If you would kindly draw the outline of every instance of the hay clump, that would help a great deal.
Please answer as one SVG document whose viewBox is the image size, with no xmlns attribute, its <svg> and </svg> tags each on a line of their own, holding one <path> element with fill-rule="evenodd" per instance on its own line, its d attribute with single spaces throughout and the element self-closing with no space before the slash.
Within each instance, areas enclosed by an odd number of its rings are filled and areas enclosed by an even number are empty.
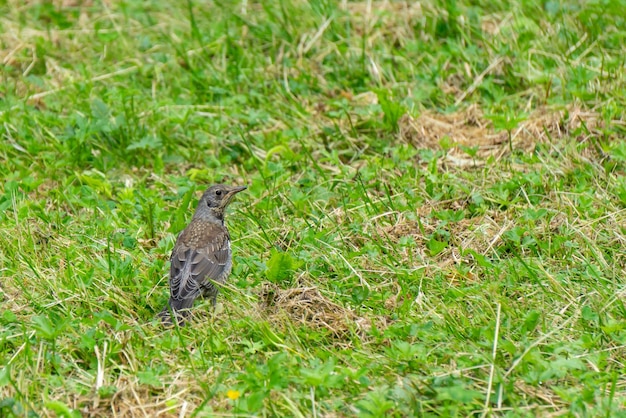
<svg viewBox="0 0 626 418">
<path fill-rule="evenodd" d="M 447 136 L 455 146 L 447 152 L 447 162 L 453 165 L 462 166 L 478 165 L 490 157 L 500 158 L 510 153 L 510 145 L 515 149 L 530 153 L 539 143 L 550 143 L 557 139 L 572 136 L 580 143 L 602 135 L 603 120 L 598 112 L 588 111 L 575 107 L 560 109 L 539 108 L 532 112 L 511 131 L 511 144 L 509 144 L 509 133 L 504 130 L 496 130 L 491 121 L 478 106 L 473 105 L 463 111 L 447 114 L 443 114 L 427 111 L 416 117 L 406 114 L 399 120 L 400 138 L 418 148 L 440 149 L 442 139 Z M 476 154 L 473 158 L 462 147 L 477 147 Z M 611 121 L 620 124 L 624 121 Z"/>
<path fill-rule="evenodd" d="M 271 322 L 278 323 L 283 322 L 286 316 L 292 322 L 317 330 L 327 330 L 334 338 L 343 338 L 350 334 L 355 327 L 359 333 L 368 330 L 371 322 L 366 318 L 360 317 L 351 310 L 341 306 L 331 301 L 326 297 L 314 286 L 281 289 L 276 285 L 268 283 L 262 286 L 260 294 L 260 301 L 263 311 Z"/>
</svg>

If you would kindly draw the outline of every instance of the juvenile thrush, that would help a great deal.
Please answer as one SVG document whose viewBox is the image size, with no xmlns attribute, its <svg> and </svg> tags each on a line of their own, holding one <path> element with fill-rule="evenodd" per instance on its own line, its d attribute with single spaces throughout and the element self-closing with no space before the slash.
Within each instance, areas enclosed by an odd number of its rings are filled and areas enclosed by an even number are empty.
<svg viewBox="0 0 626 418">
<path fill-rule="evenodd" d="M 219 285 L 224 283 L 230 273 L 232 265 L 232 254 L 229 234 L 224 222 L 224 214 L 226 208 L 236 194 L 246 189 L 246 186 L 213 185 L 204 192 L 190 223 L 179 235 L 171 255 L 170 278 L 169 276 L 170 296 L 168 304 L 159 315 L 165 325 L 173 325 L 172 314 L 176 319 L 179 325 L 183 325 L 196 298 L 201 295 L 210 298 L 213 305 L 215 305 Z"/>
</svg>

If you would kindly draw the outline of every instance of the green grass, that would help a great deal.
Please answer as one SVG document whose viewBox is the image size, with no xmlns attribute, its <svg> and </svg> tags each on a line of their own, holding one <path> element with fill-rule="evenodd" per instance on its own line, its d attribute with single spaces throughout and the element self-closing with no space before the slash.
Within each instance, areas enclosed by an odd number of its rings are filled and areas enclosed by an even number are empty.
<svg viewBox="0 0 626 418">
<path fill-rule="evenodd" d="M 626 413 L 626 142 L 625 1 L 547 1 L 305 2 L 27 1 L 4 0 L 0 2 L 0 366 L 0 416 L 364 416 L 619 416 Z M 250 185 L 231 206 L 226 220 L 233 239 L 234 269 L 213 314 L 207 301 L 195 304 L 196 320 L 185 328 L 165 331 L 154 317 L 167 301 L 168 259 L 177 234 L 190 219 L 201 190 L 215 182 Z"/>
</svg>

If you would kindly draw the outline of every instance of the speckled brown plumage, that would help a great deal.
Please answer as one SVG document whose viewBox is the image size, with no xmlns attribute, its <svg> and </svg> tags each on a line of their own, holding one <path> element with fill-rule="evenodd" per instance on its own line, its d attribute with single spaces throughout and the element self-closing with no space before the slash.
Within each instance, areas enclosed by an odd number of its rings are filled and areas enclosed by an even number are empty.
<svg viewBox="0 0 626 418">
<path fill-rule="evenodd" d="M 215 305 L 219 285 L 224 283 L 230 273 L 232 265 L 232 257 L 230 245 L 230 237 L 224 223 L 224 210 L 235 194 L 246 188 L 221 185 L 215 185 L 206 190 L 200 201 L 190 224 L 179 234 L 170 259 L 170 296 L 168 304 L 159 314 L 166 325 L 173 324 L 171 313 L 175 315 L 178 323 L 182 325 L 196 298 L 201 295 L 210 298 Z"/>
</svg>

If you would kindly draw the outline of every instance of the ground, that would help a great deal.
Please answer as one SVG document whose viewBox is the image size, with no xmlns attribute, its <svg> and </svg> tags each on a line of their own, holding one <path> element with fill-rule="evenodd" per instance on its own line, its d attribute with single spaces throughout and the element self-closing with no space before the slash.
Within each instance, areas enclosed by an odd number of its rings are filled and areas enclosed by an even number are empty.
<svg viewBox="0 0 626 418">
<path fill-rule="evenodd" d="M 626 188 L 625 1 L 282 1 L 232 1 L 4 0 L 0 2 L 0 301 L 0 416 L 192 417 L 211 416 L 395 417 L 414 416 L 621 416 L 626 408 Z M 196 303 L 192 322 L 181 329 L 164 329 L 154 317 L 167 301 L 168 258 L 178 232 L 187 224 L 202 190 L 216 182 L 250 186 L 230 205 L 226 220 L 232 239 L 235 267 L 214 311 L 206 300 Z"/>
</svg>

